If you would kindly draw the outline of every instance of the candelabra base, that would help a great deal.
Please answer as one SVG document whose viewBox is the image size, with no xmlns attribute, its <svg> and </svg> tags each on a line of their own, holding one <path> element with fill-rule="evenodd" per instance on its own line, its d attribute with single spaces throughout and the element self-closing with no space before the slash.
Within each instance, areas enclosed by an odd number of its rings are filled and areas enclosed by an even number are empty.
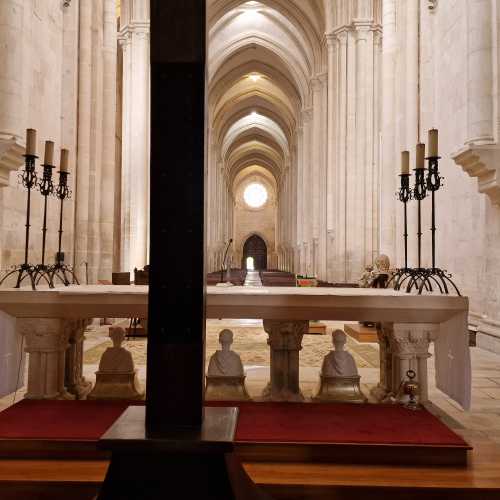
<svg viewBox="0 0 500 500">
<path fill-rule="evenodd" d="M 50 267 L 51 280 L 53 284 L 56 278 L 66 286 L 73 284 L 80 284 L 72 267 L 68 265 L 62 263 L 58 263 Z"/>
<path fill-rule="evenodd" d="M 14 288 L 20 288 L 23 281 L 28 277 L 31 284 L 32 290 L 36 290 L 36 281 L 38 272 L 37 267 L 30 264 L 23 264 L 15 266 L 10 270 L 6 273 L 4 277 L 0 280 L 0 286 L 9 278 L 17 274 L 16 284 L 15 284 Z"/>
<path fill-rule="evenodd" d="M 398 269 L 393 277 L 395 290 L 404 290 L 408 293 L 416 290 L 420 295 L 424 291 L 431 292 L 438 291 L 442 294 L 448 294 L 454 290 L 458 296 L 462 296 L 452 279 L 452 275 L 445 270 L 438 268 L 409 268 L 407 269 Z"/>
<path fill-rule="evenodd" d="M 41 264 L 35 267 L 36 273 L 36 285 L 38 285 L 42 279 L 48 284 L 49 288 L 54 288 L 52 277 L 49 266 L 48 266 Z"/>
</svg>

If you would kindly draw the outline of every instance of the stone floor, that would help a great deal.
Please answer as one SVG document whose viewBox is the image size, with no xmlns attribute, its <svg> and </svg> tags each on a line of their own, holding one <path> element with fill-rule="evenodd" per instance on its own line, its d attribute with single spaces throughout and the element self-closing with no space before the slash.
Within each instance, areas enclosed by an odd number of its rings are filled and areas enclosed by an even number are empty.
<svg viewBox="0 0 500 500">
<path fill-rule="evenodd" d="M 463 411 L 458 404 L 451 400 L 435 387 L 433 357 L 429 361 L 429 396 L 435 411 L 457 432 L 464 436 L 486 441 L 492 440 L 500 444 L 500 356 L 478 348 L 471 348 L 472 368 L 472 409 L 468 412 Z M 207 320 L 207 358 L 218 348 L 218 334 L 223 327 L 233 329 L 235 341 L 232 348 L 241 355 L 247 375 L 247 389 L 252 398 L 258 398 L 269 379 L 269 350 L 266 342 L 267 338 L 260 320 Z M 303 341 L 300 372 L 301 387 L 305 397 L 312 397 L 317 386 L 319 371 L 323 357 L 331 348 L 331 335 L 306 335 Z M 361 376 L 362 388 L 366 395 L 377 382 L 379 374 L 378 363 L 378 344 L 361 344 L 349 338 L 348 348 L 355 358 Z M 86 335 L 84 362 L 84 374 L 88 380 L 95 381 L 95 374 L 101 354 L 111 343 L 108 337 L 108 327 L 89 329 Z M 146 363 L 146 340 L 142 338 L 129 339 L 124 345 L 132 352 L 141 382 L 145 385 Z M 25 389 L 21 388 L 16 395 L 12 394 L 0 399 L 0 411 L 23 397 Z M 326 322 L 329 334 L 334 328 L 342 327 L 342 323 Z"/>
</svg>

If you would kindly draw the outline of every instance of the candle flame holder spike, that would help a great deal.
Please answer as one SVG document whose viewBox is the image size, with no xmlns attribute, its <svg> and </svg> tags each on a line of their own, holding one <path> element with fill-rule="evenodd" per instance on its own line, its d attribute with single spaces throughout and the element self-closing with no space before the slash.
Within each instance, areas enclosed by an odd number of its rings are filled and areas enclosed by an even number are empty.
<svg viewBox="0 0 500 500">
<path fill-rule="evenodd" d="M 31 193 L 32 189 L 36 188 L 38 183 L 38 179 L 35 167 L 36 160 L 38 156 L 31 154 L 25 154 L 25 169 L 18 174 L 18 181 L 27 191 L 27 199 L 25 242 L 24 259 L 24 263 L 15 266 L 5 274 L 5 275 L 0 281 L 0 286 L 9 278 L 17 275 L 15 288 L 20 288 L 24 280 L 28 277 L 31 284 L 32 290 L 36 290 L 37 267 L 29 263 L 29 245 L 30 233 Z"/>
<path fill-rule="evenodd" d="M 59 227 L 58 250 L 56 258 L 56 263 L 50 267 L 51 282 L 53 283 L 56 278 L 66 286 L 73 284 L 80 284 L 77 278 L 73 267 L 64 263 L 64 255 L 62 251 L 63 218 L 63 212 L 64 200 L 71 198 L 72 193 L 68 185 L 69 172 L 62 170 L 59 173 L 59 183 L 55 189 L 55 193 L 60 202 Z"/>
</svg>

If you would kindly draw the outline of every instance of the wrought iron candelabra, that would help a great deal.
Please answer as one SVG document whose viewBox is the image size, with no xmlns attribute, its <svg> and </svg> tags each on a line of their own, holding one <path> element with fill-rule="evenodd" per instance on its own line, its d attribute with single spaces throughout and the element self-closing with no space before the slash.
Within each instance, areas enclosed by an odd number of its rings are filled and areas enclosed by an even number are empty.
<svg viewBox="0 0 500 500">
<path fill-rule="evenodd" d="M 56 258 L 56 262 L 50 269 L 52 284 L 55 278 L 59 279 L 65 286 L 69 286 L 71 283 L 80 284 L 73 269 L 71 266 L 64 263 L 64 255 L 62 251 L 63 218 L 63 208 L 65 199 L 70 199 L 72 193 L 68 186 L 68 180 L 69 172 L 60 169 L 59 174 L 59 183 L 55 192 L 57 197 L 60 201 L 60 211 L 58 248 L 58 252 Z M 70 282 L 68 276 L 72 278 Z"/>
<path fill-rule="evenodd" d="M 25 154 L 25 169 L 19 175 L 19 183 L 23 185 L 27 190 L 27 202 L 25 242 L 24 263 L 13 267 L 0 281 L 0 286 L 10 277 L 17 274 L 17 278 L 15 288 L 20 288 L 21 284 L 26 278 L 30 279 L 32 289 L 36 290 L 37 267 L 29 263 L 29 249 L 30 227 L 31 197 L 31 193 L 32 189 L 36 188 L 38 181 L 37 174 L 35 170 L 35 163 L 38 156 L 31 154 Z"/>
<path fill-rule="evenodd" d="M 401 174 L 401 187 L 398 193 L 399 200 L 404 204 L 404 230 L 405 264 L 404 268 L 398 269 L 391 279 L 394 283 L 394 289 L 398 290 L 403 289 L 409 293 L 414 290 L 421 294 L 425 290 L 431 292 L 437 289 L 441 293 L 448 294 L 452 288 L 460 296 L 460 292 L 447 271 L 436 266 L 436 211 L 435 194 L 442 185 L 439 169 L 439 156 L 431 156 L 426 159 L 428 163 L 428 169 L 422 168 L 415 169 L 415 184 L 412 191 L 409 186 L 409 174 Z M 432 268 L 422 268 L 422 222 L 421 203 L 426 197 L 429 192 L 431 197 L 431 240 Z M 407 204 L 410 199 L 415 199 L 417 203 L 417 268 L 408 268 L 407 243 Z"/>
<path fill-rule="evenodd" d="M 426 274 L 426 270 L 422 266 L 421 262 L 422 258 L 422 225 L 421 202 L 426 198 L 427 192 L 427 186 L 425 176 L 426 168 L 414 168 L 415 176 L 415 184 L 413 190 L 413 197 L 417 202 L 417 261 L 418 263 L 417 268 L 411 269 L 406 289 L 409 294 L 414 288 L 421 294 L 424 288 L 429 291 L 432 291 L 432 287 L 430 287 L 425 278 Z"/>
<path fill-rule="evenodd" d="M 423 291 L 424 286 L 432 291 L 432 283 L 439 289 L 440 293 L 448 294 L 451 286 L 459 296 L 461 295 L 457 287 L 453 281 L 450 273 L 436 266 L 436 214 L 435 193 L 440 189 L 442 178 L 439 172 L 439 156 L 431 156 L 425 159 L 428 161 L 428 172 L 426 182 L 426 190 L 431 193 L 431 233 L 432 267 L 424 270 L 421 283 L 419 289 L 419 293 Z"/>
<path fill-rule="evenodd" d="M 46 242 L 47 224 L 47 219 L 48 197 L 54 193 L 54 186 L 52 180 L 52 172 L 55 167 L 47 164 L 43 164 L 43 175 L 38 184 L 39 190 L 44 198 L 44 209 L 42 233 L 42 263 L 36 266 L 37 275 L 36 284 L 38 284 L 42 278 L 47 282 L 50 288 L 54 287 L 51 274 L 49 267 L 45 263 Z"/>
<path fill-rule="evenodd" d="M 411 275 L 411 270 L 408 266 L 408 231 L 407 208 L 407 204 L 412 198 L 412 191 L 410 187 L 410 176 L 409 172 L 404 174 L 400 174 L 400 189 L 396 194 L 399 200 L 403 203 L 404 211 L 404 231 L 403 235 L 404 241 L 404 252 L 405 258 L 404 263 L 404 267 L 397 269 L 389 281 L 388 286 L 391 281 L 394 281 L 394 289 L 399 290 L 401 286 Z"/>
</svg>

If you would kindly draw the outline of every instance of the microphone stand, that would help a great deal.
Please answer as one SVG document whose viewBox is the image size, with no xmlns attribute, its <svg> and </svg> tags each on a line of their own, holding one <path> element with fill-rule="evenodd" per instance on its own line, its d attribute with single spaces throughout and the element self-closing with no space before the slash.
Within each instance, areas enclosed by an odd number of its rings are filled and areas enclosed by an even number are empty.
<svg viewBox="0 0 500 500">
<path fill-rule="evenodd" d="M 227 255 L 231 244 L 232 244 L 233 240 L 231 237 L 228 242 L 225 251 L 221 268 L 221 277 L 220 282 L 223 283 L 224 281 L 223 277 L 224 267 L 226 264 Z"/>
</svg>

